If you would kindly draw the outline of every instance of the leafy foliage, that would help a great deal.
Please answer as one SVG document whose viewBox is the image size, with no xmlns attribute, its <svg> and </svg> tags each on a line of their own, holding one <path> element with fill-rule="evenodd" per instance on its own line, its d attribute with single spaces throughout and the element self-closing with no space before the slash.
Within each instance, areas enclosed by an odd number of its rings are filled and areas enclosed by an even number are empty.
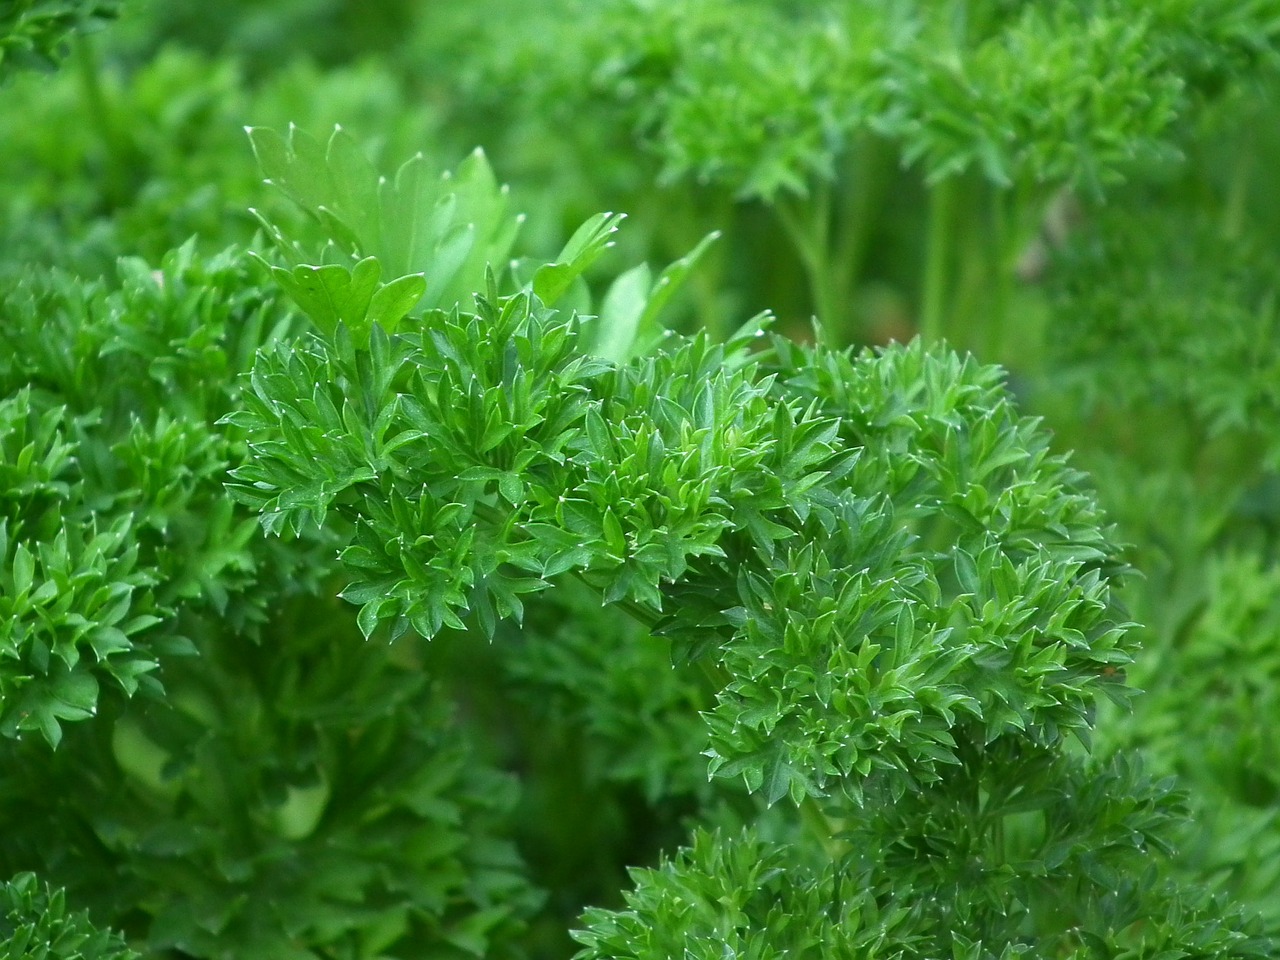
<svg viewBox="0 0 1280 960">
<path fill-rule="evenodd" d="M 64 518 L 68 504 L 83 497 L 83 481 L 71 482 L 74 447 L 64 441 L 62 410 L 54 409 L 36 417 L 28 390 L 0 403 L 0 467 L 6 483 L 5 512 L 0 518 L 0 558 L 4 563 L 0 607 L 4 621 L 2 640 L 3 670 L 0 674 L 0 733 L 13 737 L 23 730 L 37 730 L 55 747 L 62 737 L 60 721 L 82 720 L 96 713 L 100 676 L 113 680 L 132 695 L 156 665 L 145 637 L 140 644 L 134 639 L 158 622 L 148 588 L 155 584 L 154 572 L 138 567 L 128 516 L 109 525 Z"/>
<path fill-rule="evenodd" d="M 114 31 L 75 46 L 72 71 L 4 77 L 0 164 L 21 173 L 0 202 L 0 800 L 0 873 L 17 908 L 0 939 L 66 913 L 45 880 L 89 912 L 59 944 L 74 953 L 94 945 L 178 957 L 564 957 L 574 925 L 583 956 L 1274 956 L 1277 811 L 1268 732 L 1278 507 L 1269 346 L 1279 212 L 1271 183 L 1279 8 L 1274 1 L 835 3 L 498 0 L 442 5 L 231 4 L 200 15 L 142 0 Z M 58 52 L 78 5 L 11 5 L 0 12 L 0 50 Z"/>
<path fill-rule="evenodd" d="M 1208 219 L 1194 209 L 1167 207 L 1156 213 L 1117 209 L 1082 231 L 1064 254 L 1052 279 L 1054 295 L 1074 314 L 1053 351 L 1064 381 L 1092 405 L 1105 396 L 1112 405 L 1172 405 L 1190 415 L 1192 428 L 1204 441 L 1230 434 L 1270 435 L 1276 418 L 1275 369 L 1275 270 L 1256 237 L 1224 235 L 1223 224 Z M 1152 244 L 1157 232 L 1182 238 L 1173 252 Z M 1265 464 L 1275 469 L 1277 452 L 1264 440 Z M 1229 260 L 1213 255 L 1225 245 L 1232 251 Z M 1171 269 L 1154 270 L 1155 263 L 1167 264 Z"/>
<path fill-rule="evenodd" d="M 8 750 L 0 795 L 5 821 L 27 825 L 0 847 L 7 865 L 39 867 L 158 950 L 170 948 L 206 956 L 312 956 L 343 943 L 359 957 L 422 938 L 467 955 L 510 937 L 536 901 L 498 824 L 513 800 L 501 776 L 469 762 L 460 745 L 445 740 L 449 713 L 420 672 L 390 655 L 372 659 L 347 644 L 352 661 L 332 658 L 342 648 L 324 629 L 283 626 L 278 608 L 293 596 L 314 594 L 330 565 L 331 541 L 317 536 L 286 546 L 253 537 L 254 521 L 236 511 L 220 491 L 224 464 L 241 442 L 209 428 L 239 397 L 233 378 L 263 342 L 285 336 L 293 321 L 250 277 L 247 262 L 233 251 L 205 260 L 188 243 L 154 271 L 139 261 L 121 263 L 119 288 L 60 275 L 34 276 L 8 300 L 4 378 L 28 384 L 5 403 L 6 522 L 19 538 L 5 570 L 17 588 L 2 595 L 20 614 L 6 619 L 17 660 L 7 658 L 3 702 L 7 732 L 37 728 L 56 746 L 62 721 L 85 719 L 98 709 L 97 674 L 114 677 L 130 693 L 165 654 L 164 691 L 127 707 L 112 703 L 107 729 L 64 742 L 56 760 L 26 743 Z M 60 868 L 61 837 L 72 822 L 95 851 Z M 393 881 L 387 875 L 392 856 L 403 858 Z M 200 659 L 187 670 L 179 657 L 197 653 Z M 39 798 L 57 794 L 67 800 L 51 806 Z"/>
<path fill-rule="evenodd" d="M 429 637 L 473 614 L 488 635 L 498 618 L 523 616 L 523 595 L 541 592 L 553 577 L 572 572 L 688 647 L 678 657 L 712 657 L 734 679 L 711 714 L 713 766 L 777 797 L 823 792 L 826 779 L 886 770 L 904 778 L 899 790 L 952 758 L 950 728 L 965 716 L 986 721 L 990 740 L 1018 729 L 1049 738 L 1085 725 L 1085 706 L 1107 665 L 1129 659 L 1096 567 L 1109 553 L 1088 502 L 1061 489 L 1075 480 L 1010 412 L 989 374 L 915 349 L 829 361 L 838 380 L 817 387 L 856 420 L 862 410 L 869 425 L 937 430 L 937 496 L 927 488 L 929 441 L 870 443 L 880 458 L 836 447 L 839 424 L 820 415 L 815 395 L 774 399 L 746 351 L 755 327 L 722 350 L 697 341 L 617 369 L 573 353 L 576 328 L 519 293 L 473 315 L 428 313 L 422 334 L 389 337 L 375 327 L 366 355 L 339 330 L 332 348 L 315 338 L 307 348 L 265 357 L 248 410 L 230 420 L 248 431 L 253 460 L 236 471 L 238 496 L 262 509 L 267 529 L 301 531 L 336 508 L 358 533 L 342 559 L 358 576 L 343 594 L 359 605 L 366 634 L 382 619 Z M 946 506 L 970 527 L 945 554 L 913 549 L 910 534 Z M 1027 685 L 983 689 L 985 672 L 1013 666 Z M 797 377 L 825 361 L 796 351 L 782 362 Z M 311 385 L 334 384 L 328 397 Z"/>
<path fill-rule="evenodd" d="M 1068 774 L 1076 789 L 999 793 L 994 784 L 989 808 L 977 811 L 960 796 L 932 797 L 932 802 L 884 813 L 884 820 L 848 832 L 838 856 L 797 856 L 794 848 L 752 836 L 696 833 L 692 844 L 656 869 L 635 870 L 626 910 L 588 910 L 575 937 L 585 946 L 581 958 L 719 957 L 725 952 L 758 957 L 874 955 L 998 958 L 1043 956 L 1093 957 L 1194 950 L 1204 957 L 1270 957 L 1267 942 L 1244 928 L 1239 917 L 1224 920 L 1222 905 L 1144 880 L 1121 879 L 1124 861 L 1142 861 L 1141 852 L 1167 814 L 1165 792 L 1122 765 L 1098 776 L 1077 767 Z M 1010 818 L 1007 843 L 1015 857 L 990 859 L 990 848 L 948 844 L 947 818 L 972 824 L 975 818 Z M 1026 758 L 1045 780 L 1061 784 L 1064 777 L 1042 756 Z M 1072 901 L 1067 905 L 1052 893 L 1065 876 L 1075 877 Z M 876 840 L 891 827 L 901 839 L 889 849 Z"/>
<path fill-rule="evenodd" d="M 6 73 L 13 67 L 48 66 L 55 65 L 69 34 L 78 29 L 98 24 L 117 15 L 120 4 L 118 0 L 74 0 L 7 0 L 0 8 L 0 69 Z"/>
<path fill-rule="evenodd" d="M 235 439 L 215 436 L 209 427 L 234 404 L 238 391 L 229 379 L 249 364 L 259 344 L 285 335 L 293 321 L 270 296 L 252 283 L 241 255 L 232 250 L 203 261 L 190 243 L 169 255 L 155 271 L 139 260 L 121 261 L 118 289 L 101 282 L 82 282 L 59 272 L 29 278 L 6 302 L 6 326 L 1 334 L 11 347 L 10 359 L 0 362 L 0 384 L 27 382 L 45 406 L 60 403 L 81 417 L 79 465 L 87 479 L 81 510 L 133 515 L 139 530 L 134 535 L 148 563 L 164 571 L 164 603 L 203 597 L 225 612 L 228 591 L 242 591 L 251 584 L 252 561 L 241 520 L 234 518 L 223 503 L 217 482 Z"/>
<path fill-rule="evenodd" d="M 398 278 L 420 273 L 423 283 L 416 297 L 392 292 L 384 295 L 407 303 L 400 315 L 387 318 L 388 329 L 417 304 L 424 289 L 431 290 L 433 305 L 447 305 L 460 299 L 472 280 L 490 264 L 507 260 L 520 218 L 505 216 L 506 190 L 499 187 L 482 152 L 476 152 L 453 173 L 434 178 L 429 174 L 425 157 L 420 153 L 400 167 L 393 179 L 379 178 L 355 140 L 336 127 L 325 148 L 300 129 L 292 127 L 286 140 L 267 128 L 247 131 L 266 179 L 317 220 L 329 249 L 320 256 L 325 260 L 352 257 L 371 269 L 370 259 Z M 323 330 L 331 330 L 342 315 L 354 324 L 361 319 L 335 307 L 335 316 L 321 319 L 307 311 Z M 299 279 L 286 287 L 297 296 Z M 277 230 L 278 243 L 287 243 Z M 383 319 L 375 314 L 369 323 Z"/>
<path fill-rule="evenodd" d="M 63 891 L 42 890 L 34 874 L 24 873 L 0 885 L 2 914 L 0 918 L 0 950 L 8 960 L 46 960 L 132 960 L 138 956 L 115 935 L 95 929 L 85 914 L 68 913 Z"/>
<path fill-rule="evenodd" d="M 6 196 L 0 207 L 0 228 L 11 232 L 8 243 L 39 251 L 42 259 L 88 277 L 112 274 L 119 255 L 141 256 L 153 264 L 197 233 L 202 254 L 213 255 L 231 243 L 249 245 L 257 222 L 245 210 L 253 205 L 273 210 L 272 198 L 261 195 L 259 168 L 243 143 L 245 122 L 283 126 L 291 121 L 318 130 L 344 119 L 365 135 L 372 148 L 400 154 L 438 141 L 437 116 L 427 103 L 408 108 L 396 79 L 386 68 L 370 62 L 327 73 L 306 62 L 295 62 L 260 86 L 251 85 L 239 63 L 170 47 L 131 72 L 112 62 L 99 68 L 100 103 L 87 97 L 80 76 L 68 69 L 53 75 L 20 75 L 4 88 L 5 110 L 0 115 L 0 154 L 6 167 L 23 171 L 23 189 Z"/>
<path fill-rule="evenodd" d="M 1112 732 L 1111 738 L 1130 747 L 1141 746 L 1164 767 L 1195 788 L 1196 821 L 1201 828 L 1183 838 L 1185 869 L 1205 872 L 1238 898 L 1243 894 L 1259 903 L 1272 925 L 1276 916 L 1269 894 L 1276 880 L 1275 768 L 1269 757 L 1275 746 L 1269 732 L 1275 713 L 1276 661 L 1277 569 L 1249 551 L 1209 557 L 1195 609 L 1181 625 L 1181 641 L 1173 646 L 1161 631 L 1153 640 L 1161 644 L 1160 660 L 1139 666 L 1132 679 L 1148 691 L 1135 722 Z M 1197 744 L 1194 756 L 1187 751 L 1185 743 Z"/>
<path fill-rule="evenodd" d="M 592 591 L 577 581 L 568 581 L 530 611 L 517 638 L 502 638 L 503 645 L 518 643 L 518 651 L 502 658 L 514 679 L 518 695 L 527 699 L 545 723 L 581 733 L 584 743 L 579 749 L 588 780 L 639 785 L 647 801 L 656 804 L 664 799 L 694 797 L 707 802 L 712 791 L 701 756 L 707 734 L 697 712 L 709 705 L 707 692 L 694 676 L 672 669 L 671 644 L 649 634 L 640 623 L 622 613 L 609 623 Z"/>
<path fill-rule="evenodd" d="M 733 271 L 736 280 L 753 285 L 789 319 L 817 314 L 838 343 L 900 334 L 901 320 L 876 316 L 872 306 L 886 283 L 908 300 L 924 334 L 995 352 L 1007 348 L 1018 251 L 1033 240 L 1045 205 L 1060 189 L 1091 197 L 1120 195 L 1128 182 L 1160 180 L 1203 140 L 1198 124 L 1232 98 L 1275 75 L 1277 42 L 1275 3 L 1151 3 L 1137 16 L 1129 4 L 1098 0 L 1042 5 L 986 0 L 974 3 L 818 3 L 800 8 L 773 0 L 582 3 L 568 0 L 517 13 L 526 29 L 506 31 L 511 4 L 492 0 L 471 69 L 461 110 L 483 105 L 512 135 L 508 153 L 529 156 L 540 178 L 589 164 L 601 189 L 635 195 L 634 209 L 660 245 L 680 236 L 688 211 L 703 210 L 752 232 L 760 230 L 759 204 L 770 210 L 794 256 L 782 267 L 776 244 L 744 244 L 736 253 L 754 269 Z M 891 198 L 923 195 L 923 232 Z M 797 299 L 795 283 L 769 281 L 798 267 L 803 270 L 809 290 Z"/>
<path fill-rule="evenodd" d="M 411 652 L 398 647 L 371 651 L 343 640 L 351 622 L 326 611 L 304 614 L 307 602 L 273 624 L 258 643 L 204 628 L 198 661 L 166 671 L 166 702 L 139 703 L 112 717 L 108 729 L 80 736 L 55 763 L 29 750 L 9 751 L 0 799 L 5 821 L 25 823 L 27 829 L 0 844 L 0 852 L 9 862 L 44 862 L 46 872 L 157 949 L 210 957 L 372 957 L 429 945 L 442 956 L 498 954 L 539 899 L 524 882 L 516 853 L 502 835 L 503 819 L 514 801 L 511 781 L 474 760 Z M 56 833 L 71 826 L 94 842 L 79 860 L 58 864 Z M 51 807 L 40 799 L 53 793 L 62 798 Z"/>
<path fill-rule="evenodd" d="M 1012 951 L 1101 941 L 1158 913 L 1170 921 L 1157 935 L 1175 944 L 1210 934 L 1242 955 L 1265 955 L 1266 942 L 1205 922 L 1217 910 L 1171 888 L 1152 901 L 1121 881 L 1153 845 L 1167 847 L 1166 787 L 1145 786 L 1127 766 L 1110 773 L 1060 765 L 1068 731 L 1087 741 L 1097 691 L 1118 689 L 1132 651 L 1108 588 L 1124 569 L 1096 508 L 1033 422 L 1018 417 L 995 372 L 921 345 L 855 355 L 772 340 L 763 353 L 752 352 L 768 318 L 751 323 L 721 348 L 697 337 L 619 365 L 592 358 L 579 344 L 581 323 L 543 304 L 533 287 L 502 296 L 492 276 L 474 308 L 430 309 L 411 327 L 388 332 L 353 306 L 354 337 L 340 313 L 297 348 L 261 354 L 245 409 L 226 421 L 247 432 L 249 460 L 234 471 L 236 496 L 261 511 L 267 531 L 300 533 L 337 515 L 356 532 L 340 559 L 355 578 L 345 591 L 367 636 L 388 622 L 392 637 L 476 628 L 493 638 L 500 620 L 524 620 L 526 603 L 566 578 L 575 578 L 671 642 L 675 661 L 700 665 L 719 691 L 706 717 L 711 774 L 740 777 L 771 804 L 785 795 L 808 804 L 836 787 L 870 824 L 865 836 L 837 834 L 859 851 L 876 848 L 878 836 L 928 834 L 899 820 L 920 804 L 919 823 L 946 822 L 934 805 L 961 811 L 979 837 L 990 828 L 1004 886 L 987 910 L 949 892 L 965 888 L 950 874 L 920 891 L 902 884 L 907 865 L 886 863 L 883 880 L 860 879 L 859 889 L 908 891 L 973 925 L 972 941 L 952 932 L 951 947 L 970 949 L 994 937 Z M 1004 816 L 1015 810 L 1044 818 L 1028 852 L 1029 883 L 1055 889 L 1052 870 L 1092 877 L 1096 888 L 1077 887 L 1071 907 L 1011 892 Z M 1089 817 L 1091 851 L 1114 819 L 1120 832 L 1112 871 L 1073 860 L 1076 815 Z M 625 941 L 642 943 L 644 927 L 676 933 L 655 955 L 699 941 L 721 945 L 725 937 L 680 927 L 658 914 L 626 929 Z M 792 936 L 761 916 L 751 929 L 780 951 Z M 717 863 L 731 889 L 759 887 Z M 1122 806 L 1082 814 L 1088 796 Z M 800 942 L 824 943 L 822 931 L 800 926 Z M 893 932 L 906 944 L 941 935 Z M 754 865 L 769 859 L 751 848 L 741 862 Z M 1010 920 L 1007 897 L 1028 906 Z M 1060 812 L 1050 797 L 1071 797 Z"/>
</svg>

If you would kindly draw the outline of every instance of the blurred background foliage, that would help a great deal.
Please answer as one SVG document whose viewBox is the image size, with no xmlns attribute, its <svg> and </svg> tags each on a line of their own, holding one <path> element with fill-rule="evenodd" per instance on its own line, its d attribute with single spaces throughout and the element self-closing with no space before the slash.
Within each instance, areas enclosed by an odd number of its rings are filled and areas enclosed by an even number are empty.
<svg viewBox="0 0 1280 960">
<path fill-rule="evenodd" d="M 551 607 L 501 656 L 439 640 L 348 665 L 318 639 L 356 631 L 353 610 L 325 600 L 340 588 L 328 544 L 262 541 L 246 514 L 219 513 L 221 473 L 239 440 L 211 431 L 232 402 L 226 379 L 293 318 L 255 266 L 226 247 L 263 246 L 250 206 L 295 215 L 261 186 L 245 125 L 350 130 L 382 170 L 420 150 L 441 170 L 482 145 L 525 219 L 512 254 L 551 256 L 585 217 L 605 208 L 630 214 L 612 262 L 667 264 L 721 230 L 675 305 L 678 323 L 722 335 L 762 306 L 772 307 L 793 336 L 849 344 L 940 338 L 1007 366 L 1014 389 L 1091 475 L 1139 570 L 1125 597 L 1147 647 L 1129 679 L 1148 694 L 1099 728 L 1105 748 L 1144 746 L 1152 769 L 1181 776 L 1197 814 L 1178 855 L 1179 869 L 1259 908 L 1280 933 L 1280 317 L 1280 190 L 1280 0 L 1069 0 L 843 0 L 476 0 L 463 4 L 354 0 L 133 0 L 67 20 L 61 4 L 0 4 L 0 172 L 0 275 L 9 278 L 0 333 L 0 399 L 0 442 L 38 430 L 49 470 L 33 499 L 0 502 L 9 530 L 136 527 L 136 557 L 105 544 L 103 562 L 136 568 L 130 594 L 138 620 L 133 676 L 153 654 L 202 653 L 163 670 L 167 700 L 101 695 L 110 724 L 71 729 L 51 767 L 32 738 L 0 742 L 0 823 L 0 877 L 34 869 L 130 937 L 199 957 L 369 956 L 418 936 L 458 953 L 503 952 L 523 925 L 548 955 L 568 948 L 562 932 L 584 904 L 617 905 L 626 864 L 655 862 L 695 812 L 733 824 L 745 799 L 705 781 L 694 714 L 700 693 L 677 682 L 659 645 L 624 644 L 625 619 L 603 636 L 577 635 Z M 305 875 L 327 914 L 281 903 L 263 912 L 252 890 L 279 890 Z M 352 823 L 372 796 L 386 847 L 360 850 Z M 520 793 L 509 780 L 539 766 L 563 771 L 551 795 Z M 471 727 L 485 730 L 486 766 L 459 763 Z M 268 764 L 233 764 L 246 742 L 274 743 Z M 175 420 L 167 404 L 179 378 L 197 405 Z M 164 455 L 186 466 L 162 485 L 144 464 Z M 86 373 L 101 356 L 117 364 L 101 383 Z M 251 574 L 288 571 L 288 592 Z M 425 669 L 441 696 L 415 698 Z M 53 723 L 100 708 L 87 700 Z"/>
</svg>

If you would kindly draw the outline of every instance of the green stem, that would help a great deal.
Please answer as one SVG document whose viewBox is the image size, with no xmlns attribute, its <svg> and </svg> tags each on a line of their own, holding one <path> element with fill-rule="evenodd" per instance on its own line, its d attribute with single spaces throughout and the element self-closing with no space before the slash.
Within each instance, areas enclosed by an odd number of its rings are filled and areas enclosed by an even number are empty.
<svg viewBox="0 0 1280 960">
<path fill-rule="evenodd" d="M 123 204 L 127 196 L 128 143 L 114 120 L 114 114 L 101 82 L 100 65 L 88 40 L 78 32 L 74 37 L 76 67 L 90 122 L 95 129 L 104 149 L 106 160 L 103 192 L 110 207 L 114 208 Z"/>
<path fill-rule="evenodd" d="M 1007 231 L 1005 238 L 1004 288 L 1007 296 L 1003 348 L 1006 355 L 998 359 L 1005 363 L 1015 357 L 1018 366 L 1028 374 L 1042 369 L 1046 332 L 1044 316 L 1038 311 L 1020 311 L 1025 299 L 1019 300 L 1019 314 L 1014 329 L 1008 329 L 1008 303 L 1013 300 L 1017 286 L 1017 270 L 1019 257 L 1023 250 L 1022 243 L 1026 240 L 1028 224 L 1034 222 L 1039 228 L 1045 199 L 1045 192 L 1027 178 L 1018 179 L 1010 198 L 1010 205 L 1004 221 Z"/>
<path fill-rule="evenodd" d="M 731 333 L 730 316 L 724 305 L 723 292 L 727 285 L 725 278 L 728 259 L 727 239 L 723 236 L 705 255 L 691 275 L 692 293 L 711 339 L 715 342 L 723 342 Z M 700 217 L 691 234 L 690 250 L 700 242 L 708 229 L 717 229 L 727 234 L 731 231 L 736 206 L 731 196 L 725 193 L 718 193 L 714 199 L 711 215 Z"/>
<path fill-rule="evenodd" d="M 801 820 L 822 846 L 829 859 L 834 860 L 844 855 L 846 851 L 844 842 L 836 839 L 837 828 L 823 810 L 817 798 L 808 796 L 797 806 Z"/>
<path fill-rule="evenodd" d="M 1237 155 L 1223 209 L 1222 232 L 1225 239 L 1238 239 L 1241 233 L 1246 215 L 1250 176 L 1255 153 L 1252 147 L 1252 137 L 1248 137 Z"/>
<path fill-rule="evenodd" d="M 712 227 L 728 234 L 735 211 L 733 197 L 721 190 L 698 191 L 682 190 L 664 195 L 663 202 L 668 214 L 660 219 L 658 227 L 674 255 L 683 256 L 697 246 Z M 704 254 L 697 267 L 688 277 L 685 287 L 692 301 L 697 321 L 713 342 L 722 342 L 730 333 L 730 318 L 723 301 L 725 266 L 728 258 L 723 239 Z M 709 196 L 709 205 L 703 202 Z"/>
<path fill-rule="evenodd" d="M 982 322 L 985 328 L 983 341 L 987 362 L 1000 362 L 1004 360 L 1005 332 L 1010 294 L 1010 270 L 1008 212 L 1006 206 L 1009 197 L 1006 190 L 992 185 L 990 189 L 990 213 L 991 235 L 989 244 L 991 293 L 988 310 Z"/>
<path fill-rule="evenodd" d="M 996 866 L 1003 866 L 1006 862 L 1005 816 L 998 814 L 994 820 L 992 829 L 993 851 Z"/>
<path fill-rule="evenodd" d="M 951 255 L 951 225 L 956 196 L 956 183 L 954 177 L 934 183 L 929 192 L 929 216 L 926 241 L 925 269 L 919 327 L 922 339 L 929 344 L 940 342 L 944 338 L 945 299 L 950 278 Z"/>
<path fill-rule="evenodd" d="M 839 346 L 841 338 L 841 316 L 839 291 L 833 276 L 830 245 L 831 185 L 822 180 L 814 188 L 808 202 L 797 202 L 784 196 L 771 204 L 788 238 L 800 257 L 806 276 L 815 313 L 819 322 L 823 341 L 830 346 Z"/>
<path fill-rule="evenodd" d="M 883 196 L 889 171 L 886 152 L 880 138 L 864 131 L 857 139 L 845 159 L 839 182 L 843 185 L 834 208 L 831 275 L 835 290 L 847 298 L 851 297 L 861 275 L 872 224 Z M 842 337 L 846 343 L 865 341 L 868 331 L 860 323 L 850 322 Z M 846 307 L 845 315 L 846 321 L 854 321 L 853 313 Z"/>
</svg>

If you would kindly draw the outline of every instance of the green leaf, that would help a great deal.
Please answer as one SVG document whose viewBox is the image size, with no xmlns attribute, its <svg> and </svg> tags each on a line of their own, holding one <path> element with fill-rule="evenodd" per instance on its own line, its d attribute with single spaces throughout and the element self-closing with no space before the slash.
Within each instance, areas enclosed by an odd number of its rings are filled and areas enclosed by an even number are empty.
<svg viewBox="0 0 1280 960">
<path fill-rule="evenodd" d="M 652 287 L 642 316 L 637 326 L 639 336 L 651 335 L 658 324 L 658 317 L 669 301 L 682 287 L 706 252 L 721 237 L 721 232 L 717 230 L 709 233 L 686 255 L 668 265 L 659 275 Z"/>
<path fill-rule="evenodd" d="M 553 263 L 542 266 L 535 272 L 531 285 L 532 292 L 546 305 L 553 306 L 569 288 L 573 281 L 583 273 L 612 243 L 612 236 L 625 218 L 624 214 L 601 213 L 594 216 L 581 225 L 566 244 Z"/>
<path fill-rule="evenodd" d="M 392 179 L 380 177 L 347 132 L 336 127 L 325 149 L 313 138 L 291 125 L 287 139 L 265 128 L 248 128 L 253 150 L 269 183 L 279 188 L 311 218 L 311 228 L 285 230 L 260 213 L 256 214 L 288 263 L 290 276 L 300 261 L 310 261 L 312 271 L 374 258 L 393 279 L 384 294 L 381 287 L 366 307 L 370 321 L 392 326 L 423 300 L 426 307 L 449 309 L 483 288 L 486 270 L 505 270 L 521 219 L 507 214 L 508 192 L 497 181 L 482 151 L 472 152 L 453 173 L 433 175 L 421 153 L 404 163 Z M 328 330 L 335 308 L 318 308 L 320 330 Z M 366 291 L 361 277 L 351 283 L 360 300 Z M 354 327 L 363 317 L 343 320 Z M 421 275 L 425 290 L 415 278 Z"/>
<path fill-rule="evenodd" d="M 34 556 L 24 543 L 19 543 L 14 553 L 12 564 L 13 590 L 17 597 L 25 597 L 29 592 L 34 581 L 35 567 L 35 560 Z"/>
<path fill-rule="evenodd" d="M 630 358 L 650 294 L 652 281 L 651 272 L 647 265 L 641 264 L 619 276 L 609 288 L 601 305 L 592 352 L 606 360 L 619 363 Z"/>
<path fill-rule="evenodd" d="M 654 280 L 648 265 L 642 264 L 620 275 L 609 288 L 601 306 L 591 349 L 596 355 L 613 362 L 622 363 L 639 353 L 645 352 L 661 339 L 663 330 L 658 318 L 662 310 L 682 285 L 704 253 L 720 235 L 718 231 L 709 234 L 688 254 L 671 264 Z"/>
<path fill-rule="evenodd" d="M 358 330 L 363 326 L 373 295 L 378 288 L 381 269 L 376 259 L 370 257 L 362 260 L 350 269 L 336 265 L 318 266 L 300 265 L 289 272 L 276 268 L 273 273 L 293 300 L 325 335 L 332 335 L 340 322 Z"/>
<path fill-rule="evenodd" d="M 401 320 L 415 308 L 426 292 L 427 284 L 425 277 L 421 274 L 410 274 L 380 285 L 372 296 L 367 313 L 367 317 L 370 323 L 376 323 L 389 333 L 395 332 Z"/>
</svg>

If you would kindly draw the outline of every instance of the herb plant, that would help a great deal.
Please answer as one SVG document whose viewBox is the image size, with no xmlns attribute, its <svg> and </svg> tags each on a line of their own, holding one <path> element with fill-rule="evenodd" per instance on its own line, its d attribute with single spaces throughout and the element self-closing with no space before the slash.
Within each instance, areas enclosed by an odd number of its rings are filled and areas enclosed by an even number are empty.
<svg viewBox="0 0 1280 960">
<path fill-rule="evenodd" d="M 19 4 L 0 9 L 0 161 L 25 173 L 0 203 L 0 836 L 0 958 L 785 957 L 1272 957 L 1280 953 L 1280 807 L 1268 725 L 1276 706 L 1275 445 L 1271 436 L 1275 213 L 1266 185 L 1277 16 L 1273 4 L 963 3 L 836 3 L 482 0 L 470 10 L 329 7 L 351 30 L 311 26 L 293 2 L 197 20 L 140 0 L 113 31 L 65 37 L 115 11 L 106 4 Z M 34 79 L 13 69 L 64 55 L 68 67 Z"/>
<path fill-rule="evenodd" d="M 118 0 L 76 0 L 69 2 L 54 0 L 7 0 L 0 8 L 0 70 L 8 73 L 11 69 L 35 66 L 50 67 L 56 64 L 63 47 L 74 32 L 98 24 L 115 16 L 120 6 Z"/>
</svg>

